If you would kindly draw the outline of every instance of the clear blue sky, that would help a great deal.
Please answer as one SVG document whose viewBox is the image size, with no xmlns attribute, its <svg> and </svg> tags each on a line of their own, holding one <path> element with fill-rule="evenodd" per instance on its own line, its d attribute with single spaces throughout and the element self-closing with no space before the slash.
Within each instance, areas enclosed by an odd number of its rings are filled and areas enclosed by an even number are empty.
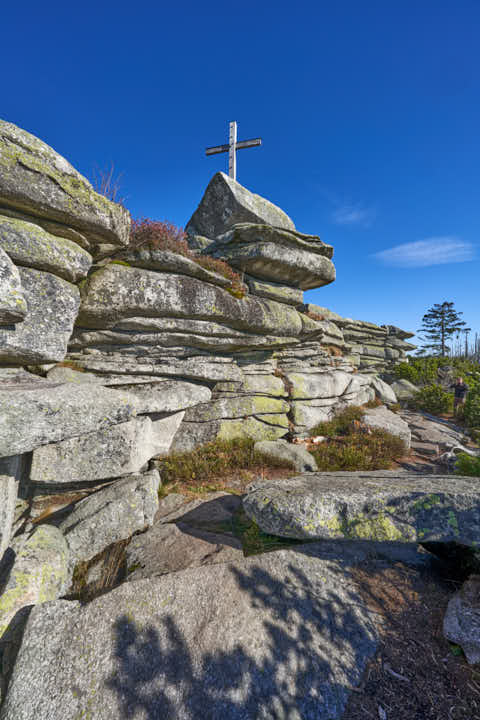
<svg viewBox="0 0 480 720">
<path fill-rule="evenodd" d="M 204 147 L 226 142 L 228 120 L 238 120 L 240 140 L 261 135 L 264 146 L 238 152 L 238 180 L 248 188 L 274 201 L 290 214 L 300 231 L 315 233 L 334 246 L 338 280 L 329 287 L 306 293 L 309 300 L 349 316 L 416 329 L 424 312 L 435 302 L 454 301 L 470 326 L 480 332 L 480 194 L 480 0 L 346 0 L 307 2 L 162 2 L 98 2 L 9 3 L 3 7 L 0 56 L 2 71 L 1 116 L 44 139 L 89 177 L 95 165 L 116 164 L 131 213 L 186 224 L 213 173 L 226 168 L 226 155 L 204 157 Z"/>
</svg>

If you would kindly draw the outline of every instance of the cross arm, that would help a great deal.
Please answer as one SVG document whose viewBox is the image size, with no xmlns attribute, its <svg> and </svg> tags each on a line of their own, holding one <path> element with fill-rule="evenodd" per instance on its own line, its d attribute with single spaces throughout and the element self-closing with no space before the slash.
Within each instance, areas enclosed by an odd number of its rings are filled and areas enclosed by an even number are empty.
<svg viewBox="0 0 480 720">
<path fill-rule="evenodd" d="M 235 146 L 236 150 L 252 147 L 259 146 L 262 144 L 262 139 L 260 138 L 253 139 L 237 142 Z M 212 155 L 227 152 L 229 151 L 229 145 L 227 144 L 217 146 L 213 146 L 206 149 L 206 155 Z"/>
</svg>

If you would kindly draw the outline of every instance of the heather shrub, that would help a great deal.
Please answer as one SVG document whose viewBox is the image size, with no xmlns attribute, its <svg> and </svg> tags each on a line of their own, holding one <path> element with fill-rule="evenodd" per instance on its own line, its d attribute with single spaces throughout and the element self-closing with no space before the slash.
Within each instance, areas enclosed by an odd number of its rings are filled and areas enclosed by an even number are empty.
<svg viewBox="0 0 480 720">
<path fill-rule="evenodd" d="M 467 425 L 473 428 L 480 427 L 480 389 L 475 388 L 468 393 L 467 396 L 464 408 L 464 418 Z"/>
<path fill-rule="evenodd" d="M 319 471 L 361 471 L 389 469 L 394 461 L 405 454 L 406 450 L 405 444 L 401 439 L 382 430 L 376 429 L 366 432 L 352 427 L 349 433 L 343 437 L 324 442 L 311 451 L 317 463 Z"/>
<path fill-rule="evenodd" d="M 147 218 L 132 221 L 129 245 L 131 249 L 146 247 L 153 249 L 174 252 L 192 260 L 197 264 L 207 270 L 218 273 L 230 281 L 230 286 L 225 288 L 232 295 L 241 299 L 246 295 L 247 290 L 239 275 L 224 261 L 207 256 L 200 256 L 194 253 L 189 246 L 183 229 L 167 221 L 154 221 Z"/>
</svg>

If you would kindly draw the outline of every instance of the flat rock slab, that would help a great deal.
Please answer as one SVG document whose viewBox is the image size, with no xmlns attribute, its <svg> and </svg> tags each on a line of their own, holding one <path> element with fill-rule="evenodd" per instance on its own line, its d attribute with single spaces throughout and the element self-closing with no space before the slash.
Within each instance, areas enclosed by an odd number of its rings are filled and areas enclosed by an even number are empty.
<svg viewBox="0 0 480 720">
<path fill-rule="evenodd" d="M 134 581 L 145 578 L 156 577 L 189 568 L 228 562 L 243 558 L 242 544 L 238 539 L 226 534 L 209 532 L 180 523 L 176 524 L 168 523 L 156 524 L 145 533 L 134 537 L 126 549 L 127 567 L 127 581 Z"/>
<path fill-rule="evenodd" d="M 136 475 L 125 478 L 107 487 L 80 501 L 59 528 L 65 535 L 70 552 L 70 564 L 91 559 L 112 543 L 128 538 L 136 531 L 143 530 L 151 525 L 158 507 L 158 492 L 160 481 L 158 471 L 154 470 L 142 475 Z"/>
<path fill-rule="evenodd" d="M 77 601 L 58 601 L 34 608 L 28 620 L 6 698 L 0 713 L 1 720 L 60 720 L 90 716 L 98 720 L 117 720 L 124 717 L 139 720 L 147 718 L 191 720 L 206 716 L 212 720 L 242 720 L 260 718 L 267 720 L 340 720 L 351 688 L 357 686 L 377 644 L 374 617 L 366 608 L 346 564 L 323 558 L 318 545 L 284 550 L 232 563 L 196 568 L 151 579 L 128 582 L 82 607 Z"/>
<path fill-rule="evenodd" d="M 315 473 L 269 483 L 255 483 L 249 486 L 249 493 L 243 500 L 245 513 L 258 524 L 263 531 L 275 535 L 296 538 L 348 538 L 352 539 L 415 542 L 433 541 L 444 542 L 454 541 L 469 546 L 480 544 L 480 492 L 477 479 L 472 477 L 424 475 L 390 471 Z"/>
<path fill-rule="evenodd" d="M 251 192 L 235 180 L 219 171 L 211 180 L 197 209 L 186 226 L 186 230 L 189 235 L 201 235 L 208 239 L 213 239 L 225 232 L 235 224 L 244 222 L 255 223 L 264 223 L 278 227 L 292 230 L 295 229 L 294 223 L 280 208 L 264 198 Z"/>
<path fill-rule="evenodd" d="M 223 287 L 227 287 L 232 283 L 229 279 L 217 273 L 206 269 L 193 260 L 185 256 L 169 251 L 154 249 L 147 247 L 140 247 L 140 248 L 126 251 L 121 253 L 120 257 L 130 265 L 147 269 L 172 272 L 182 274 L 202 280 Z"/>
<path fill-rule="evenodd" d="M 89 384 L 57 384 L 31 376 L 32 380 L 22 380 L 22 375 L 19 382 L 12 381 L 0 384 L 0 457 L 9 456 L 28 452 L 40 446 L 93 431 L 97 431 L 128 420 L 137 412 L 134 398 L 120 392 Z"/>
<path fill-rule="evenodd" d="M 408 425 L 400 416 L 381 405 L 380 407 L 368 410 L 362 418 L 362 422 L 371 428 L 382 430 L 400 438 L 404 442 L 406 449 L 410 449 L 411 439 L 411 432 Z"/>
<path fill-rule="evenodd" d="M 149 417 L 139 417 L 118 425 L 41 447 L 34 450 L 30 477 L 33 482 L 51 485 L 86 482 L 123 476 L 138 472 L 154 456 L 167 454 L 174 436 L 183 418 L 182 412 L 152 422 Z"/>
</svg>

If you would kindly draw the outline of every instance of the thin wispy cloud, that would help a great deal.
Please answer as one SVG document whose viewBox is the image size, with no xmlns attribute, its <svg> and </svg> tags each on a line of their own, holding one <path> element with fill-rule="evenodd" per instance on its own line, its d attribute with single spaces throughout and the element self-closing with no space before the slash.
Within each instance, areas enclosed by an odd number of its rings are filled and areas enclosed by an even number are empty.
<svg viewBox="0 0 480 720">
<path fill-rule="evenodd" d="M 359 225 L 365 227 L 370 227 L 374 221 L 376 213 L 372 208 L 367 207 L 360 203 L 350 204 L 349 202 L 336 207 L 332 214 L 332 221 L 338 225 L 350 226 Z"/>
<path fill-rule="evenodd" d="M 439 236 L 400 245 L 375 253 L 374 258 L 387 265 L 406 268 L 424 267 L 436 265 L 472 261 L 475 256 L 475 247 L 470 243 L 462 240 L 455 236 Z"/>
</svg>

